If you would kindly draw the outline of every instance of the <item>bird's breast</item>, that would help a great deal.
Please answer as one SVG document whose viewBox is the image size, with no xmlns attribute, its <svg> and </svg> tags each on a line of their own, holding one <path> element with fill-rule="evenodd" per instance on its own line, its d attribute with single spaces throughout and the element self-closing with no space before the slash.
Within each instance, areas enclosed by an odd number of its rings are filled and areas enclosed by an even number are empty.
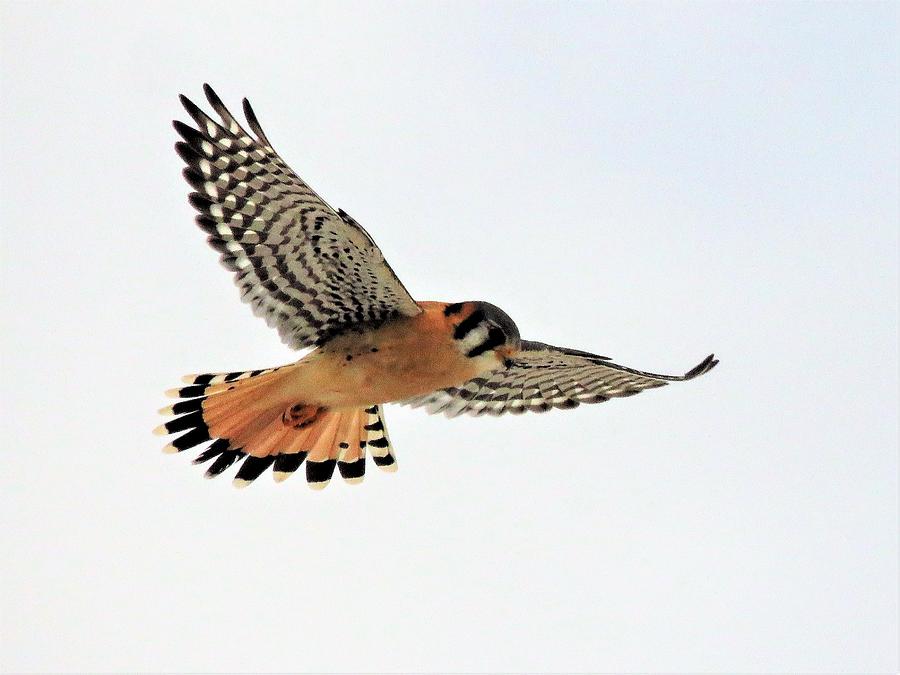
<svg viewBox="0 0 900 675">
<path fill-rule="evenodd" d="M 350 333 L 337 337 L 299 362 L 295 386 L 305 401 L 332 408 L 361 406 L 406 399 L 446 387 L 456 386 L 478 375 L 483 369 L 463 354 L 455 343 L 441 312 L 426 311 L 416 317 L 396 319 L 374 330 Z"/>
</svg>

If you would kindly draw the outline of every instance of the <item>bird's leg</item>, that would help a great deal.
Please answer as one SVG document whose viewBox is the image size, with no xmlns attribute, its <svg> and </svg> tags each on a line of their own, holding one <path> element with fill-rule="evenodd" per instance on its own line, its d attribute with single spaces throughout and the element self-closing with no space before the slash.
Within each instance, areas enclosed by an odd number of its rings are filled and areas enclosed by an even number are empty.
<svg viewBox="0 0 900 675">
<path fill-rule="evenodd" d="M 284 425 L 292 427 L 299 430 L 308 427 L 317 420 L 320 413 L 324 412 L 325 408 L 298 403 L 292 406 L 285 411 L 282 416 L 282 421 Z"/>
</svg>

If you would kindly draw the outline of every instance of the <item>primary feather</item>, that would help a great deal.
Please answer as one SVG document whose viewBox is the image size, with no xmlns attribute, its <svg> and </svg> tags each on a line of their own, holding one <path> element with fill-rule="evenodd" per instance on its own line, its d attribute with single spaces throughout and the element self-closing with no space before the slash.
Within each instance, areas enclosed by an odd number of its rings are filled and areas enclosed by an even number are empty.
<svg viewBox="0 0 900 675">
<path fill-rule="evenodd" d="M 196 221 L 209 235 L 209 243 L 221 253 L 221 262 L 234 273 L 243 300 L 251 304 L 254 312 L 276 328 L 286 344 L 298 349 L 322 344 L 331 338 L 359 326 L 377 326 L 397 316 L 413 316 L 421 311 L 394 273 L 368 233 L 346 213 L 334 210 L 291 170 L 270 145 L 247 101 L 243 106 L 256 139 L 243 129 L 208 85 L 204 86 L 207 98 L 221 119 L 216 121 L 183 95 L 180 100 L 198 128 L 176 121 L 173 125 L 184 140 L 175 146 L 187 165 L 183 175 L 196 191 L 190 195 L 190 202 L 200 213 Z"/>
</svg>

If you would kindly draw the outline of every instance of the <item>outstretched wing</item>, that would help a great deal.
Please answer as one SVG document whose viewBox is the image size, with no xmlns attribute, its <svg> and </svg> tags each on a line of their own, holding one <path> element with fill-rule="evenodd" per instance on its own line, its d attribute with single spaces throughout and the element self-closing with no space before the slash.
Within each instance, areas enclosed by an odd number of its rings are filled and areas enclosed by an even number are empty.
<svg viewBox="0 0 900 675">
<path fill-rule="evenodd" d="M 255 313 L 277 328 L 284 342 L 297 349 L 321 344 L 357 325 L 376 326 L 398 315 L 413 316 L 421 311 L 383 257 L 380 250 L 365 230 L 343 211 L 335 211 L 289 168 L 269 143 L 247 99 L 243 101 L 245 116 L 255 138 L 242 128 L 208 84 L 204 88 L 208 101 L 221 120 L 214 120 L 183 95 L 180 100 L 200 130 L 175 120 L 174 127 L 185 141 L 176 144 L 176 150 L 187 164 L 183 175 L 196 191 L 189 196 L 190 202 L 199 212 L 196 223 L 209 234 L 208 242 L 221 254 L 221 263 L 234 272 L 243 300 L 251 305 Z"/>
<path fill-rule="evenodd" d="M 444 389 L 403 402 L 414 407 L 426 406 L 429 413 L 442 412 L 450 418 L 464 413 L 500 415 L 506 412 L 517 414 L 527 411 L 541 412 L 555 408 L 573 408 L 582 403 L 598 403 L 612 398 L 630 396 L 645 390 L 663 386 L 672 381 L 688 380 L 707 372 L 719 362 L 711 355 L 682 376 L 652 374 L 612 363 L 608 358 L 576 350 L 560 348 L 538 342 L 522 341 L 522 351 L 512 358 L 509 366 L 469 381 L 458 387 Z"/>
</svg>

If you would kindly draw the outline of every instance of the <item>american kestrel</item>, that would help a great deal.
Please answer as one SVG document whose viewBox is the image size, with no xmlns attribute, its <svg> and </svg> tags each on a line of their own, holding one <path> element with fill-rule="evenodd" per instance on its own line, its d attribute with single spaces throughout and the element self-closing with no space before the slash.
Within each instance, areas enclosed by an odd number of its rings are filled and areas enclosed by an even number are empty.
<svg viewBox="0 0 900 675">
<path fill-rule="evenodd" d="M 487 302 L 416 302 L 401 283 L 368 233 L 343 210 L 334 210 L 288 167 L 270 144 L 246 98 L 242 105 L 251 134 L 243 128 L 207 84 L 205 95 L 220 119 L 214 120 L 183 95 L 180 100 L 198 128 L 174 121 L 175 129 L 183 139 L 174 146 L 187 165 L 182 174 L 194 189 L 188 200 L 199 213 L 196 220 L 226 268 L 233 271 L 243 299 L 294 349 L 314 348 L 295 363 L 275 368 L 186 376 L 186 385 L 166 393 L 181 400 L 159 412 L 175 417 L 155 430 L 160 434 L 181 433 L 164 450 L 177 453 L 211 441 L 194 463 L 212 462 L 205 475 L 212 478 L 242 460 L 233 483 L 247 486 L 271 466 L 276 482 L 288 478 L 305 462 L 306 481 L 313 488 L 325 487 L 336 468 L 349 484 L 363 480 L 367 451 L 378 467 L 393 472 L 397 465 L 384 420 L 383 403 L 399 402 L 452 416 L 546 411 L 627 396 L 706 373 L 717 364 L 712 354 L 682 376 L 652 374 L 615 364 L 604 356 L 521 339 L 516 324 L 503 310 Z"/>
</svg>

